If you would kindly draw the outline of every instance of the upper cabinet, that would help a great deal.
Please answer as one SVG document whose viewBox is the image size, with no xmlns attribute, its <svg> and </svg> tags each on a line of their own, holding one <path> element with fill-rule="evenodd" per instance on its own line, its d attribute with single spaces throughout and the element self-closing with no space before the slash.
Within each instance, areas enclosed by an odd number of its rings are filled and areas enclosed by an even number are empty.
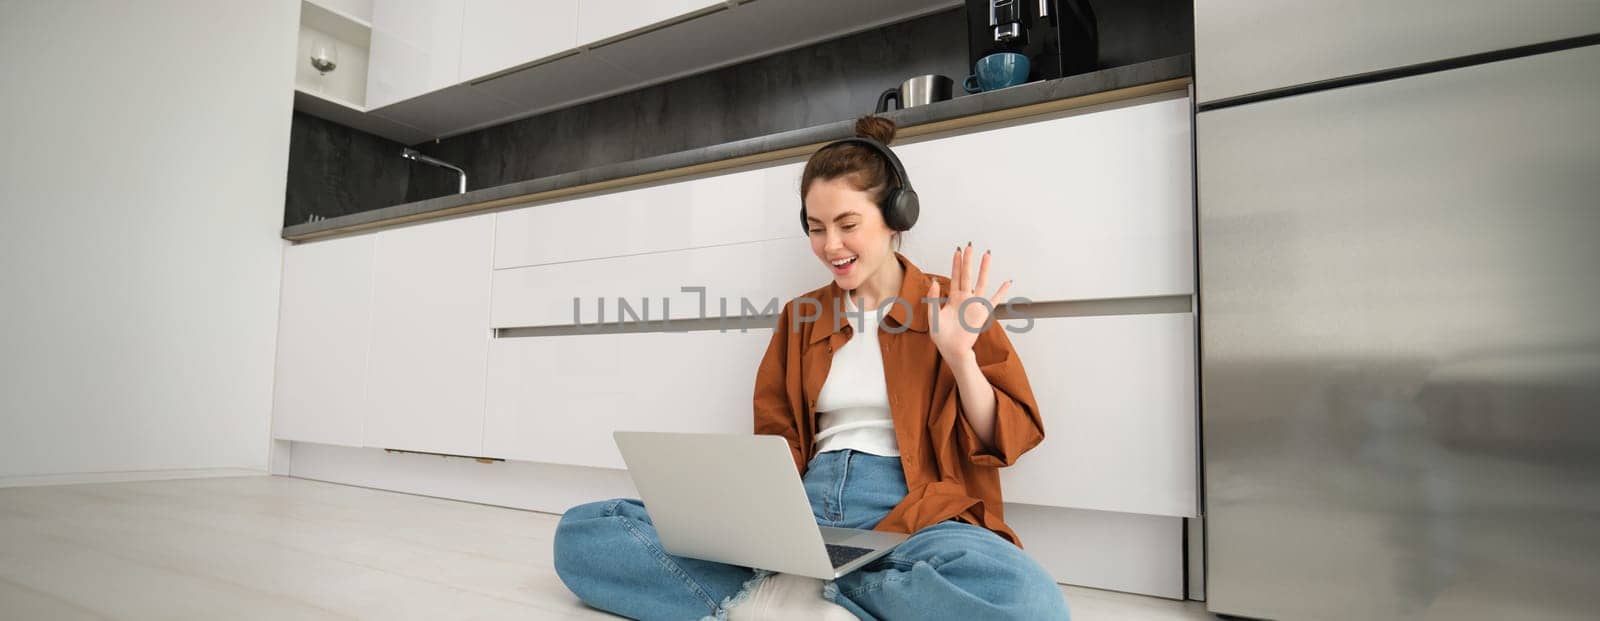
<svg viewBox="0 0 1600 621">
<path fill-rule="evenodd" d="M 962 6 L 955 0 L 489 0 L 302 0 L 302 24 L 328 23 L 341 36 L 340 67 L 324 77 L 308 68 L 298 70 L 295 109 L 406 144 L 460 134 L 841 36 Z M 305 42 L 296 63 L 308 64 Z"/>
<path fill-rule="evenodd" d="M 377 108 L 450 86 L 459 81 L 462 48 L 463 22 L 466 0 L 374 0 L 372 12 L 372 32 L 366 98 L 368 108 Z"/>
<path fill-rule="evenodd" d="M 593 44 L 609 38 L 642 29 L 655 24 L 685 17 L 697 12 L 726 4 L 720 0 L 577 0 L 577 39 L 586 44 Z"/>
<path fill-rule="evenodd" d="M 373 8 L 374 0 L 316 0 L 315 4 L 365 22 L 370 22 Z"/>
<path fill-rule="evenodd" d="M 1486 0 L 1352 0 L 1341 2 L 1318 0 L 1281 0 L 1273 2 L 1240 2 L 1236 0 L 1197 0 L 1194 7 L 1197 97 L 1203 103 L 1297 85 L 1600 32 L 1600 3 L 1593 0 L 1542 0 L 1536 4 Z"/>
<path fill-rule="evenodd" d="M 537 61 L 572 49 L 578 45 L 578 17 L 581 11 L 580 4 L 569 0 L 466 0 L 461 41 L 460 81 L 469 81 L 520 65 Z"/>
</svg>

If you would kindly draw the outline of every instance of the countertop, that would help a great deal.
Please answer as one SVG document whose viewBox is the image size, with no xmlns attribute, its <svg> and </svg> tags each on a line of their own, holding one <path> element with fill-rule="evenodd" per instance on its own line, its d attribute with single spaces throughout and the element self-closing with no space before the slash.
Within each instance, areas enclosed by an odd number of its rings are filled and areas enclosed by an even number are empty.
<svg viewBox="0 0 1600 621">
<path fill-rule="evenodd" d="M 392 225 L 494 210 L 537 201 L 803 155 L 825 143 L 854 135 L 854 118 L 826 124 L 516 182 L 289 226 L 282 229 L 282 238 L 303 241 L 367 231 Z M 880 114 L 898 124 L 897 139 L 984 123 L 1133 98 L 1185 88 L 1193 73 L 1193 55 L 1186 54 L 972 95 Z"/>
</svg>

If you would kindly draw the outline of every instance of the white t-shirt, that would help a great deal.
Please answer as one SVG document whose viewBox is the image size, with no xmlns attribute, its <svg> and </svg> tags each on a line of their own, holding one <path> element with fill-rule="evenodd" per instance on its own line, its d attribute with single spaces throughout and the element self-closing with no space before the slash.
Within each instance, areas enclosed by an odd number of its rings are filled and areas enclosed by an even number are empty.
<svg viewBox="0 0 1600 621">
<path fill-rule="evenodd" d="M 850 340 L 834 352 L 828 375 L 815 402 L 818 414 L 817 453 L 847 448 L 882 456 L 899 456 L 899 450 L 890 409 L 883 363 L 879 341 L 879 311 L 866 311 L 859 317 L 853 313 L 858 309 L 846 291 L 846 306 L 852 313 L 846 317 L 854 332 Z"/>
</svg>

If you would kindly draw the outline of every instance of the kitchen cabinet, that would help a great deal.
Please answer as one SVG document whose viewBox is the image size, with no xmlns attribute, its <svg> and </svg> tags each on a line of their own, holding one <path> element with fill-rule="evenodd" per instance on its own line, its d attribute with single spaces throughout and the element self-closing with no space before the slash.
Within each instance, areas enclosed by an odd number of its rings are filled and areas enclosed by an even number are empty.
<svg viewBox="0 0 1600 621">
<path fill-rule="evenodd" d="M 367 109 L 381 108 L 574 49 L 582 43 L 593 42 L 721 4 L 710 0 L 650 0 L 633 2 L 590 0 L 582 2 L 491 0 L 373 0 L 371 43 L 365 99 Z M 494 109 L 504 104 L 504 95 L 470 90 L 469 96 L 491 100 L 494 104 L 465 119 L 430 121 L 430 111 L 441 112 L 438 106 L 427 106 L 422 112 L 406 110 L 392 120 L 425 129 L 480 124 L 515 112 Z"/>
<path fill-rule="evenodd" d="M 1195 9 L 1196 90 L 1201 103 L 1278 88 L 1600 32 L 1600 3 L 1593 0 L 1542 0 L 1534 5 L 1496 0 L 1359 0 L 1340 2 L 1297 0 L 1266 2 L 1239 2 L 1235 0 L 1196 0 Z"/>
<path fill-rule="evenodd" d="M 594 47 L 589 53 L 613 66 L 640 76 L 639 87 L 753 60 L 783 51 L 962 6 L 957 0 L 874 0 L 868 3 L 857 0 L 762 0 L 754 2 L 726 3 L 726 9 L 703 8 L 695 17 L 665 27 L 649 29 Z M 580 12 L 580 40 L 590 44 L 595 40 L 584 37 L 585 25 L 595 23 Z M 619 0 L 590 0 L 589 6 L 625 4 Z M 716 3 L 684 2 L 685 6 L 700 4 L 713 8 Z"/>
<path fill-rule="evenodd" d="M 295 88 L 297 92 L 312 95 L 320 99 L 346 107 L 353 111 L 361 111 L 365 107 L 371 24 L 363 18 L 312 2 L 303 0 L 301 4 L 300 22 L 295 60 Z M 316 70 L 310 62 L 313 41 L 324 41 L 334 46 L 338 60 L 334 71 L 324 74 Z"/>
<path fill-rule="evenodd" d="M 1184 96 L 1169 97 L 1092 111 L 1073 111 L 989 130 L 895 146 L 923 202 L 918 225 L 904 237 L 904 251 L 929 269 L 944 272 L 955 245 L 971 240 L 977 249 L 992 249 L 995 277 L 1015 279 L 1012 293 L 1038 302 L 1183 295 L 1194 293 L 1194 241 L 1189 100 Z"/>
<path fill-rule="evenodd" d="M 450 86 L 459 81 L 463 22 L 465 0 L 373 0 L 372 25 L 366 101 L 367 109 L 378 108 Z"/>
<path fill-rule="evenodd" d="M 1037 318 L 1029 331 L 1010 335 L 1028 369 L 1046 420 L 1047 441 L 1003 474 L 1011 502 L 1179 518 L 1198 515 L 1195 316 L 1189 311 L 1194 281 L 1189 99 L 1177 95 L 897 145 L 924 202 L 920 223 L 907 234 L 903 251 L 929 273 L 947 274 L 950 245 L 967 241 L 995 250 L 996 277 L 1017 279 L 1012 292 L 1042 303 L 1168 297 L 1179 311 Z M 490 324 L 501 328 L 566 326 L 618 321 L 617 297 L 625 297 L 636 312 L 648 297 L 653 319 L 661 319 L 666 297 L 677 320 L 698 316 L 700 296 L 681 287 L 705 286 L 706 316 L 738 318 L 745 297 L 758 309 L 828 283 L 796 221 L 801 164 L 785 164 L 501 212 Z M 746 424 L 753 368 L 726 364 L 749 357 L 742 344 L 714 331 L 698 336 L 653 333 L 537 335 L 496 340 L 490 364 L 490 423 L 511 431 L 489 432 L 513 444 L 498 448 L 509 456 L 573 465 L 621 467 L 610 444 L 610 430 L 654 425 L 663 417 L 715 429 Z M 687 381 L 697 396 L 634 402 L 614 392 L 622 384 L 647 395 L 683 390 Z M 536 436 L 536 420 L 554 421 L 576 445 Z M 691 351 L 707 360 L 675 360 L 667 353 Z M 1003 175 L 996 176 L 994 153 L 1005 153 Z M 711 369 L 675 380 L 677 369 Z M 735 404 L 708 414 L 712 404 Z"/>
<path fill-rule="evenodd" d="M 369 446 L 462 455 L 477 455 L 482 447 L 485 360 L 491 334 L 487 324 L 493 213 L 378 232 L 375 244 L 372 337 L 365 444 Z"/>
<path fill-rule="evenodd" d="M 577 10 L 577 40 L 586 44 L 591 44 L 616 36 L 723 4 L 724 0 L 578 0 L 576 4 Z"/>
<path fill-rule="evenodd" d="M 370 22 L 373 8 L 373 0 L 316 0 L 308 3 L 317 4 L 326 8 L 365 22 Z"/>
<path fill-rule="evenodd" d="M 1191 312 L 1099 316 L 1038 318 L 1028 331 L 1008 334 L 1026 369 L 1044 420 L 1046 440 L 1001 474 L 1007 502 L 1175 517 L 1196 517 L 1199 508 L 1198 481 L 1195 318 Z M 1026 322 L 1007 322 L 1020 330 Z"/>
<path fill-rule="evenodd" d="M 432 136 L 416 128 L 368 113 L 367 94 L 369 79 L 372 4 L 370 0 L 302 0 L 297 53 L 293 61 L 295 67 L 294 110 L 406 144 L 415 144 Z M 334 70 L 326 74 L 316 71 L 309 62 L 313 38 L 327 38 L 337 47 L 338 63 Z"/>
<path fill-rule="evenodd" d="M 797 186 L 804 164 L 790 163 L 549 203 L 501 213 L 496 227 L 495 268 L 500 269 L 751 242 L 787 237 L 804 238 L 795 213 L 798 209 Z M 561 231 L 562 235 L 552 236 L 550 231 Z"/>
<path fill-rule="evenodd" d="M 895 146 L 924 202 L 919 223 L 904 238 L 903 252 L 924 268 L 943 273 L 952 245 L 966 241 L 994 250 L 996 275 L 1018 281 L 1012 293 L 1040 302 L 1187 296 L 1194 294 L 1194 244 L 1189 99 L 1176 96 L 1087 113 L 1073 112 L 1000 128 Z M 797 222 L 798 186 L 803 164 L 790 164 L 501 212 L 497 235 L 492 322 L 495 327 L 567 325 L 573 323 L 572 297 L 583 300 L 583 323 L 595 322 L 596 296 L 606 297 L 614 318 L 615 297 L 651 297 L 658 311 L 661 296 L 671 297 L 676 317 L 697 312 L 698 297 L 679 288 L 706 286 L 709 317 L 718 315 L 715 298 L 728 297 L 737 316 L 739 296 L 748 296 L 759 307 L 772 297 L 782 300 L 825 283 L 827 275 L 804 261 L 811 253 Z M 993 178 L 994 153 L 1006 153 L 1004 182 L 974 183 L 974 177 Z M 1065 180 L 1049 187 L 1041 179 Z"/>
<path fill-rule="evenodd" d="M 1053 507 L 1006 502 L 1004 506 L 1006 521 L 1022 540 L 1028 553 L 1060 583 L 1181 600 L 1185 598 L 1186 567 L 1185 522 L 1184 518 Z M 1199 574 L 1191 570 L 1191 579 Z"/>
<path fill-rule="evenodd" d="M 279 439 L 354 446 L 361 446 L 367 382 L 367 361 L 372 321 L 374 234 L 293 245 L 284 250 L 273 402 L 272 437 Z"/>
<path fill-rule="evenodd" d="M 1190 312 L 1137 315 L 1039 318 L 1025 332 L 1008 333 L 1025 365 L 1045 420 L 1046 440 L 1002 474 L 1008 502 L 1185 518 L 1198 515 L 1194 316 Z M 484 455 L 577 466 L 625 468 L 610 435 L 618 429 L 748 434 L 753 379 L 771 333 L 770 328 L 714 330 L 701 331 L 549 335 L 494 339 L 489 360 Z M 1008 324 L 1023 330 L 1025 321 Z"/>
<path fill-rule="evenodd" d="M 583 197 L 502 213 L 497 225 L 495 267 L 499 269 L 675 250 L 687 247 L 692 226 L 690 188 L 693 182 L 678 182 Z M 561 235 L 551 235 L 551 231 L 560 231 Z"/>
<path fill-rule="evenodd" d="M 465 82 L 516 66 L 528 63 L 572 49 L 578 44 L 577 25 L 579 6 L 569 0 L 466 0 L 462 23 L 460 69 L 459 80 Z"/>
<path fill-rule="evenodd" d="M 383 136 L 413 144 L 417 135 L 443 138 L 643 87 L 959 6 L 950 0 L 833 0 L 736 2 L 705 0 L 580 0 L 576 2 L 489 0 L 373 0 L 364 106 L 340 105 L 377 121 L 365 123 Z M 352 125 L 349 111 L 338 110 L 333 120 Z"/>
<path fill-rule="evenodd" d="M 483 449 L 486 456 L 550 463 L 620 469 L 627 467 L 613 444 L 612 431 L 623 430 L 749 434 L 751 429 L 751 399 L 754 376 L 771 335 L 771 328 L 747 330 L 571 335 L 500 338 L 491 343 Z"/>
<path fill-rule="evenodd" d="M 624 298 L 642 320 L 642 299 L 649 299 L 652 320 L 663 316 L 664 298 L 669 300 L 673 319 L 697 318 L 702 295 L 682 288 L 704 287 L 706 317 L 739 316 L 741 299 L 748 299 L 758 312 L 775 299 L 779 306 L 791 297 L 827 283 L 828 275 L 811 253 L 807 239 L 785 238 L 756 242 L 614 257 L 603 259 L 498 270 L 493 274 L 495 296 L 491 318 L 494 328 L 570 325 L 574 323 L 574 299 L 579 300 L 581 312 L 576 320 L 588 326 L 599 320 L 616 323 L 618 315 L 618 298 Z M 604 317 L 600 316 L 597 298 L 605 299 Z M 719 298 L 727 298 L 726 316 L 719 306 Z"/>
<path fill-rule="evenodd" d="M 581 298 L 584 324 L 597 320 L 595 297 L 608 299 L 605 318 L 615 323 L 619 296 L 638 312 L 648 297 L 653 321 L 662 318 L 661 297 L 670 297 L 674 319 L 698 316 L 700 296 L 681 287 L 705 287 L 707 316 L 722 315 L 717 299 L 729 298 L 728 316 L 738 317 L 742 297 L 763 309 L 828 282 L 795 218 L 802 163 L 797 158 L 378 232 L 372 238 L 371 349 L 361 442 L 365 446 L 532 461 L 517 493 L 553 507 L 595 491 L 586 484 L 623 467 L 610 434 L 619 429 L 749 433 L 754 376 L 772 325 L 718 331 L 713 322 L 690 322 L 694 332 L 671 332 L 635 325 L 627 332 L 574 329 L 572 297 Z M 1177 597 L 1183 595 L 1184 521 L 1198 514 L 1195 280 L 1190 101 L 1180 92 L 908 139 L 896 145 L 923 199 L 922 220 L 906 237 L 903 251 L 929 273 L 946 273 L 952 244 L 967 242 L 995 250 L 995 278 L 1015 278 L 1013 293 L 1040 302 L 1031 330 L 1009 334 L 1030 375 L 1046 426 L 1046 440 L 1000 475 L 1007 492 L 1007 516 L 1054 576 L 1069 582 Z M 439 466 L 417 467 L 401 490 L 504 503 L 508 497 L 479 492 L 500 470 L 454 460 L 418 460 Z M 392 473 L 390 455 L 364 462 Z"/>
</svg>

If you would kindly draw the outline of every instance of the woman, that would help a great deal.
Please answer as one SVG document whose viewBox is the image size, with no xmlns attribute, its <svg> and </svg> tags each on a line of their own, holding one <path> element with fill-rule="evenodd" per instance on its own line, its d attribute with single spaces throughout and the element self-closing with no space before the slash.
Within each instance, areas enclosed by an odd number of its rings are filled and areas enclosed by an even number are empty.
<svg viewBox="0 0 1600 621">
<path fill-rule="evenodd" d="M 1026 374 L 1003 329 L 990 315 L 1010 285 L 1007 281 L 987 296 L 989 253 L 983 253 L 975 280 L 971 276 L 974 255 L 970 243 L 953 251 L 950 278 L 925 274 L 895 249 L 916 217 L 882 204 L 908 181 L 897 176 L 883 148 L 846 140 L 820 149 L 809 159 L 801 180 L 802 215 L 814 256 L 832 273 L 832 282 L 786 303 L 757 373 L 754 400 L 754 432 L 786 437 L 819 524 L 907 533 L 913 536 L 885 556 L 826 585 L 822 596 L 864 619 L 1067 619 L 1067 607 L 1052 577 L 1020 549 L 1019 539 L 1004 522 L 998 470 L 1043 440 L 1043 427 Z M 631 498 L 575 506 L 564 515 L 554 541 L 557 573 L 572 591 L 592 606 L 636 618 L 721 618 L 770 572 L 665 554 L 642 504 Z M 856 121 L 856 135 L 889 145 L 896 127 L 888 119 L 865 117 Z"/>
</svg>

